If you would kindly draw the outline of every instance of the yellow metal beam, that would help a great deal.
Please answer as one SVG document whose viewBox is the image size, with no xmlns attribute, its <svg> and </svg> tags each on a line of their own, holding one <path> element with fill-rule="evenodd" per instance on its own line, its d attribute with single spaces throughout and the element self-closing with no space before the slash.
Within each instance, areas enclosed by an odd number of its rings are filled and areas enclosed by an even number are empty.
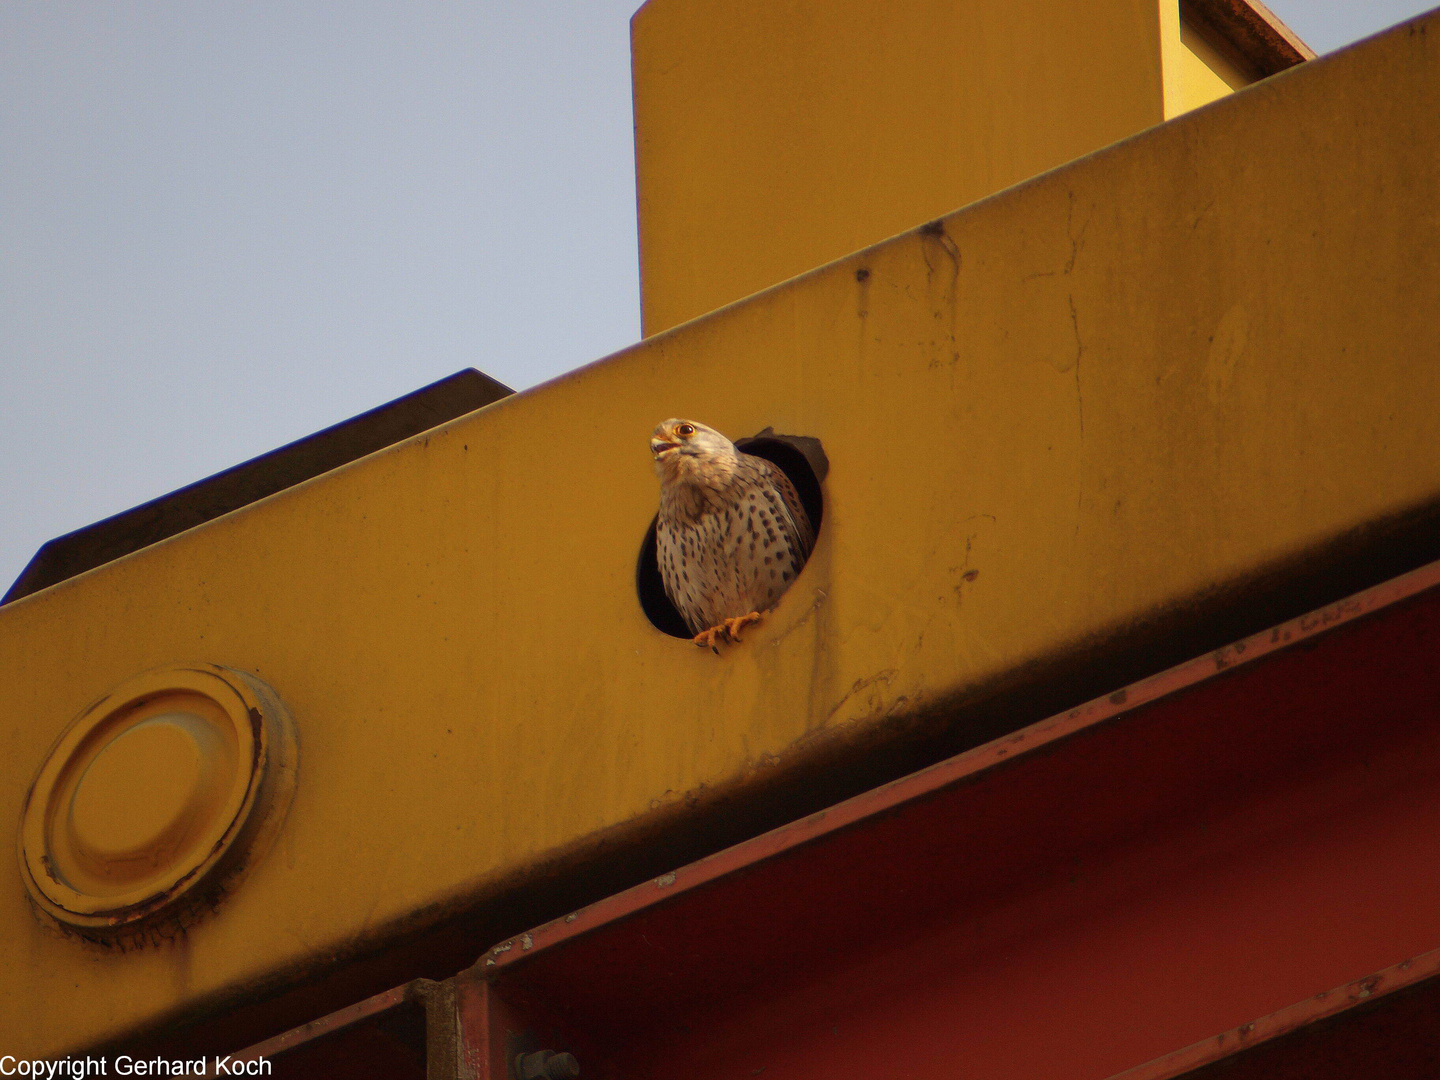
<svg viewBox="0 0 1440 1080">
<path fill-rule="evenodd" d="M 1440 288 L 1440 161 L 1423 132 L 1440 112 L 1440 17 L 1433 16 L 1250 89 L 913 232 L 0 609 L 0 821 L 18 822 L 28 784 L 57 734 L 93 700 L 142 670 L 195 660 L 247 671 L 274 688 L 292 713 L 301 751 L 293 805 L 275 843 L 213 912 L 159 944 L 120 953 L 63 936 L 34 916 L 12 859 L 0 892 L 0 1049 L 29 1057 L 86 1045 L 391 935 L 445 909 L 498 895 L 527 870 L 608 830 L 631 828 L 718 787 L 783 773 L 803 752 L 883 734 L 895 717 L 942 704 L 1351 530 L 1439 498 L 1440 328 L 1431 303 Z M 765 427 L 822 438 L 831 463 L 824 525 L 812 562 L 768 622 L 720 659 L 652 628 L 634 596 L 634 558 L 657 501 L 646 441 L 656 420 L 691 415 L 736 436 Z"/>
<path fill-rule="evenodd" d="M 724 5 L 686 0 L 649 0 L 632 20 L 643 328 L 648 336 L 946 213 L 1250 84 L 1261 71 L 1229 61 L 1214 47 L 1237 28 L 1251 32 L 1230 51 L 1246 51 L 1268 73 L 1294 63 L 1239 18 L 1270 28 L 1246 0 L 1200 0 L 1187 4 L 1184 36 L 1178 0 L 1005 0 L 914 0 L 895 6 L 864 0 L 729 0 Z"/>
<path fill-rule="evenodd" d="M 1018 0 L 1003 4 L 927 0 L 883 6 L 862 0 L 740 0 L 722 5 L 674 0 L 649 0 L 632 21 L 643 327 L 648 336 L 892 235 L 1164 120 L 1157 0 L 1076 4 L 1066 0 Z"/>
</svg>

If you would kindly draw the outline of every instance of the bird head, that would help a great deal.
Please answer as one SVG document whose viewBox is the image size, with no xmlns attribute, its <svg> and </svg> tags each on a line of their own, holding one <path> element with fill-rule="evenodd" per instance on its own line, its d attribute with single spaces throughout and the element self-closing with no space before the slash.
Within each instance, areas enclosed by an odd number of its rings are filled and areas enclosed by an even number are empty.
<svg viewBox="0 0 1440 1080">
<path fill-rule="evenodd" d="M 684 481 L 698 478 L 708 473 L 729 474 L 738 458 L 738 452 L 732 442 L 719 432 L 696 421 L 673 418 L 658 424 L 651 438 L 651 449 L 657 473 L 664 482 Z"/>
</svg>

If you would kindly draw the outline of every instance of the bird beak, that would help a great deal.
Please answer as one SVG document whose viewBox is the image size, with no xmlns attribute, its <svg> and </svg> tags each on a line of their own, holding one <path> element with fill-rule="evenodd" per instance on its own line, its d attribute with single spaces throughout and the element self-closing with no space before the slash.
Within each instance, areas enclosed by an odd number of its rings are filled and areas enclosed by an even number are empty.
<svg viewBox="0 0 1440 1080">
<path fill-rule="evenodd" d="M 668 451 L 676 448 L 678 444 L 657 438 L 653 438 L 651 441 L 652 454 L 658 458 Z"/>
</svg>

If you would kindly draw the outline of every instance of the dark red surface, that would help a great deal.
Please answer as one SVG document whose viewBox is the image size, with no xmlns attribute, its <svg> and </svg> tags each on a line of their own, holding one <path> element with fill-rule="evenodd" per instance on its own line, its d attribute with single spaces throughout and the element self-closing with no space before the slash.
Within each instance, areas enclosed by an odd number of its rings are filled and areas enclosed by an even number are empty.
<svg viewBox="0 0 1440 1080">
<path fill-rule="evenodd" d="M 1391 1080 L 1431 1080 L 1440 1074 L 1440 1041 L 1436 1037 L 1440 1008 L 1440 953 L 1439 949 L 1392 966 L 1167 1055 L 1112 1078 L 1116 1080 L 1170 1080 L 1177 1077 L 1204 1080 L 1223 1074 L 1231 1080 L 1347 1080 L 1360 1076 L 1383 1076 Z"/>
<path fill-rule="evenodd" d="M 1338 1076 L 1360 1061 L 1383 1062 L 1393 1077 L 1421 1076 L 1440 1023 L 1423 1002 L 1439 1001 L 1440 855 L 1440 563 L 1167 672 L 615 896 L 499 946 L 457 980 L 460 1023 L 476 1075 L 500 1080 L 516 1051 L 571 1050 L 589 1080 L 947 1076 L 1020 1080 L 1098 1080 L 1131 1070 L 1125 1080 L 1161 1080 L 1223 1065 L 1244 1076 Z"/>
<path fill-rule="evenodd" d="M 542 1002 L 558 1016 L 589 1077 L 854 1076 L 1107 1077 L 1440 945 L 1440 597 L 1383 605 L 1437 580 L 1430 568 L 896 783 L 621 895 L 517 941 L 479 966 L 506 997 Z"/>
<path fill-rule="evenodd" d="M 284 1080 L 315 1076 L 342 1076 L 350 1080 L 402 1080 L 425 1077 L 426 1035 L 424 1010 L 406 985 L 379 994 L 232 1055 L 237 1062 L 262 1059 L 270 1063 L 271 1075 Z"/>
</svg>

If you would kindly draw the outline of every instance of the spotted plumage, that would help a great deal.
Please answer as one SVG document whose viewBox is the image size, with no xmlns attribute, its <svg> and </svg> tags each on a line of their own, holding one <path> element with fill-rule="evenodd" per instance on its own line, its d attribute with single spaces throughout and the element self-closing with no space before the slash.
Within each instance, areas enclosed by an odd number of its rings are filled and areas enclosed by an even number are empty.
<svg viewBox="0 0 1440 1080">
<path fill-rule="evenodd" d="M 665 590 L 700 645 L 714 648 L 718 640 L 739 640 L 739 630 L 771 608 L 800 573 L 813 546 L 815 532 L 792 481 L 772 462 L 740 451 L 721 433 L 693 421 L 670 419 L 657 426 L 650 445 L 661 484 L 660 509 L 657 522 L 657 556 Z"/>
</svg>

